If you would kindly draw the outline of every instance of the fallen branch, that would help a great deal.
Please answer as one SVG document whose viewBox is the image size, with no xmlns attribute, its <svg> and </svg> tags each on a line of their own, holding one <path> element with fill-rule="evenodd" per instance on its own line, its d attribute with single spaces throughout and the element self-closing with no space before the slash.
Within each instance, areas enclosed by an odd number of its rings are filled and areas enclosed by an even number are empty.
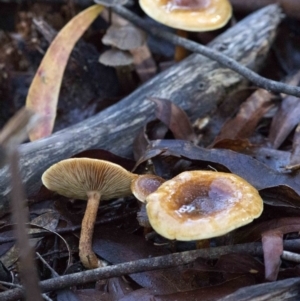
<svg viewBox="0 0 300 301">
<path fill-rule="evenodd" d="M 50 291 L 57 290 L 76 285 L 79 285 L 104 279 L 142 272 L 163 269 L 190 263 L 200 257 L 207 259 L 216 259 L 223 255 L 231 253 L 240 253 L 255 256 L 261 256 L 263 252 L 261 243 L 247 243 L 245 244 L 241 244 L 204 249 L 189 251 L 162 256 L 138 260 L 95 269 L 62 276 L 40 282 L 40 287 L 44 293 Z M 19 299 L 23 296 L 23 289 L 17 288 L 1 293 L 0 294 L 0 300 L 11 301 Z M 299 239 L 297 242 L 289 241 L 284 241 L 284 247 L 287 248 L 291 245 L 295 247 L 295 243 L 299 249 Z"/>
<path fill-rule="evenodd" d="M 29 238 L 40 238 L 49 235 L 61 234 L 72 233 L 81 229 L 81 223 L 80 225 L 76 225 L 68 227 L 56 229 L 54 232 L 45 231 L 29 234 Z M 97 225 L 102 225 L 118 221 L 123 220 L 137 214 L 137 210 L 132 210 L 131 212 L 123 214 L 120 216 L 114 216 L 100 219 L 95 223 L 95 227 Z M 17 239 L 14 237 L 1 237 L 0 235 L 0 245 L 6 243 L 11 242 L 13 242 Z"/>
<path fill-rule="evenodd" d="M 163 256 L 156 257 L 147 259 L 143 259 L 131 262 L 119 264 L 102 268 L 95 269 L 63 276 L 40 282 L 40 285 L 43 292 L 46 292 L 60 289 L 75 285 L 79 285 L 113 277 L 116 277 L 128 274 L 154 270 L 167 268 L 190 263 L 200 256 L 209 259 L 215 259 L 222 255 L 232 252 L 240 252 L 244 254 L 258 255 L 262 255 L 262 248 L 260 243 L 239 245 L 222 247 L 190 251 Z M 0 294 L 0 300 L 12 301 L 22 297 L 23 295 L 23 290 L 17 288 Z"/>
<path fill-rule="evenodd" d="M 123 156 L 132 156 L 132 142 L 141 127 L 147 122 L 154 119 L 154 105 L 145 98 L 149 96 L 167 98 L 185 110 L 192 121 L 204 116 L 218 107 L 230 92 L 247 85 L 247 81 L 237 73 L 223 67 L 215 61 L 199 55 L 191 55 L 186 59 L 156 76 L 123 100 L 78 124 L 56 133 L 47 138 L 20 146 L 20 165 L 26 189 L 28 195 L 36 193 L 41 184 L 40 179 L 41 175 L 49 166 L 84 150 L 94 148 L 101 148 Z M 276 33 L 276 29 L 281 19 L 281 10 L 274 5 L 257 12 L 221 35 L 208 46 L 214 49 L 224 48 L 223 53 L 244 65 L 256 70 L 260 67 L 267 53 Z M 9 211 L 8 197 L 10 190 L 7 174 L 7 168 L 3 168 L 0 172 L 0 217 Z"/>
</svg>

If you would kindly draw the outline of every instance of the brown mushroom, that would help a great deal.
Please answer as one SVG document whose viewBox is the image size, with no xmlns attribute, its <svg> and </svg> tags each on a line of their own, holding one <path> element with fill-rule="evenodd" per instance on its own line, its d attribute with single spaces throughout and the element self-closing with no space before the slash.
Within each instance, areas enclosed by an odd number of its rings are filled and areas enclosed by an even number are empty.
<svg viewBox="0 0 300 301">
<path fill-rule="evenodd" d="M 153 193 L 146 198 L 146 207 L 148 216 L 150 223 L 154 230 L 165 238 L 185 241 L 206 239 L 223 235 L 237 228 L 249 223 L 254 219 L 261 215 L 263 208 L 263 202 L 256 189 L 243 179 L 234 174 L 209 171 L 187 171 L 164 183 Z"/>
<path fill-rule="evenodd" d="M 122 50 L 131 50 L 139 47 L 143 45 L 146 41 L 146 34 L 142 31 L 134 26 L 128 23 L 128 24 L 121 26 L 115 25 L 111 25 L 107 30 L 105 34 L 102 39 L 103 44 L 115 47 Z"/>
<path fill-rule="evenodd" d="M 132 181 L 131 186 L 131 190 L 133 194 L 141 203 L 140 209 L 137 214 L 137 219 L 140 226 L 144 227 L 144 233 L 147 233 L 152 229 L 148 218 L 145 206 L 145 203 L 147 196 L 157 190 L 160 185 L 166 181 L 162 178 L 153 174 L 142 174 L 144 175 L 140 175 Z"/>
<path fill-rule="evenodd" d="M 142 174 L 144 175 L 140 175 L 133 180 L 131 184 L 131 190 L 133 194 L 140 202 L 145 203 L 147 196 L 157 190 L 160 185 L 166 181 L 162 178 L 158 176 L 151 174 Z"/>
<path fill-rule="evenodd" d="M 189 31 L 198 31 L 196 32 L 214 30 L 223 27 L 231 17 L 232 9 L 230 2 L 227 0 L 140 0 L 139 2 L 141 7 L 147 15 L 159 22 L 173 28 L 181 29 Z"/>
<path fill-rule="evenodd" d="M 124 93 L 128 93 L 134 89 L 135 85 L 134 80 L 132 75 L 133 67 L 132 65 L 133 61 L 133 56 L 129 52 L 121 50 L 115 48 L 106 51 L 101 54 L 99 58 L 99 62 L 106 66 L 114 67 L 116 71 L 117 76 L 122 89 Z"/>
<path fill-rule="evenodd" d="M 130 186 L 132 180 L 136 178 L 137 176 L 118 165 L 108 161 L 86 158 L 73 158 L 61 161 L 55 164 L 45 171 L 42 177 L 43 184 L 50 190 L 54 191 L 63 196 L 76 199 L 87 200 L 87 205 L 82 224 L 79 245 L 79 254 L 82 264 L 87 268 L 92 269 L 104 264 L 100 261 L 99 263 L 97 257 L 92 249 L 92 239 L 97 212 L 99 206 L 100 200 L 109 200 L 115 198 L 127 196 L 131 194 Z"/>
<path fill-rule="evenodd" d="M 195 31 L 197 32 L 214 30 L 223 27 L 231 17 L 232 13 L 232 8 L 229 0 L 139 0 L 139 3 L 144 12 L 149 16 L 158 22 L 173 28 L 178 29 L 178 36 L 186 37 L 186 31 Z M 182 48 L 176 48 L 177 54 L 175 51 L 175 59 L 177 61 L 181 58 L 176 58 L 180 56 L 178 53 L 182 52 Z"/>
<path fill-rule="evenodd" d="M 143 174 L 134 179 L 131 184 L 131 189 L 132 193 L 140 202 L 140 209 L 137 213 L 137 220 L 140 226 L 144 228 L 144 235 L 147 236 L 148 234 L 153 232 L 147 213 L 146 208 L 146 204 L 145 204 L 147 196 L 152 193 L 156 191 L 166 180 L 156 175 L 152 174 Z"/>
<path fill-rule="evenodd" d="M 129 23 L 124 24 L 114 24 L 109 27 L 102 39 L 103 44 L 108 45 L 121 50 L 125 50 L 130 52 L 133 58 L 133 63 L 136 72 L 140 78 L 143 82 L 147 80 L 155 74 L 156 70 L 156 66 L 148 47 L 146 44 L 146 33 Z"/>
</svg>

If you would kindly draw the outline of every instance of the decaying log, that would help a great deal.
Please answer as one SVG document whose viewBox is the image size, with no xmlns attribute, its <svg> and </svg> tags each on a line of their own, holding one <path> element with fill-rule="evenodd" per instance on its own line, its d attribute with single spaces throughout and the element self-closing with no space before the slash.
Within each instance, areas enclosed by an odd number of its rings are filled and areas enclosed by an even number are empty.
<svg viewBox="0 0 300 301">
<path fill-rule="evenodd" d="M 47 138 L 20 146 L 21 161 L 20 162 L 23 179 L 26 186 L 26 190 L 29 195 L 35 193 L 40 186 L 40 178 L 42 173 L 51 165 L 61 160 L 69 157 L 81 151 L 92 148 L 102 148 L 122 156 L 132 156 L 132 141 L 141 127 L 147 122 L 154 119 L 154 104 L 145 98 L 149 96 L 168 98 L 184 109 L 192 120 L 202 117 L 222 103 L 229 91 L 245 85 L 247 81 L 235 72 L 221 66 L 216 62 L 199 55 L 191 55 L 186 59 L 170 68 L 149 81 L 123 100 L 94 116 L 76 125 L 56 133 Z M 254 70 L 258 70 L 262 63 L 268 51 L 276 33 L 276 29 L 282 17 L 279 6 L 273 5 L 262 9 L 243 20 L 213 41 L 209 46 L 218 50 Z M 3 168 L 0 172 L 0 217 L 8 212 L 9 182 L 9 178 L 7 174 L 7 168 Z"/>
</svg>

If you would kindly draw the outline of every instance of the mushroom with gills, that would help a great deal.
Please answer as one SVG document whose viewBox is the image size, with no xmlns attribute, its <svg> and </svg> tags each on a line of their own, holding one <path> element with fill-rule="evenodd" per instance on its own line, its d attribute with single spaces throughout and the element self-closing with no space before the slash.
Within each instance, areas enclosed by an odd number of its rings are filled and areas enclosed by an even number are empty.
<svg viewBox="0 0 300 301">
<path fill-rule="evenodd" d="M 86 158 L 71 158 L 56 163 L 43 173 L 42 178 L 42 182 L 48 189 L 66 197 L 76 199 L 87 200 L 87 205 L 82 224 L 79 243 L 79 256 L 82 263 L 88 269 L 96 268 L 105 264 L 99 260 L 92 249 L 92 239 L 98 208 L 101 200 L 109 200 L 115 198 L 124 197 L 131 194 L 130 184 L 138 176 L 130 172 L 118 165 L 108 161 Z"/>
<path fill-rule="evenodd" d="M 201 240 L 224 235 L 237 228 L 247 224 L 260 216 L 263 210 L 263 202 L 257 190 L 245 180 L 234 174 L 210 171 L 187 171 L 178 175 L 172 179 L 164 183 L 154 192 L 149 195 L 146 199 L 146 208 L 150 224 L 155 231 L 162 236 L 171 240 L 175 239 L 180 241 Z"/>
<path fill-rule="evenodd" d="M 146 42 L 146 34 L 142 31 L 134 26 L 130 24 L 125 24 L 127 25 L 120 26 L 116 25 L 112 25 L 108 28 L 106 33 L 103 37 L 102 40 L 103 44 L 115 47 L 115 48 L 123 50 L 132 50 L 141 46 Z"/>
<path fill-rule="evenodd" d="M 99 58 L 100 63 L 106 66 L 114 67 L 121 87 L 124 93 L 128 93 L 134 89 L 135 85 L 132 74 L 132 70 L 133 56 L 129 52 L 114 48 L 106 51 L 101 54 Z"/>
<path fill-rule="evenodd" d="M 114 24 L 109 27 L 106 32 L 102 39 L 103 44 L 111 46 L 116 49 L 127 51 L 132 55 L 133 63 L 136 72 L 142 82 L 144 82 L 154 75 L 156 71 L 156 66 L 151 53 L 146 43 L 146 34 L 142 31 L 129 23 L 120 25 L 121 24 Z M 122 19 L 123 22 L 127 22 L 125 21 Z"/>
<path fill-rule="evenodd" d="M 157 190 L 160 185 L 166 181 L 166 180 L 156 175 L 152 174 L 142 174 L 144 175 L 139 175 L 132 181 L 131 186 L 131 190 L 133 194 L 140 202 L 145 203 L 147 196 Z"/>
<path fill-rule="evenodd" d="M 147 196 L 157 190 L 160 185 L 166 181 L 166 180 L 156 175 L 152 174 L 142 174 L 144 175 L 140 175 L 133 180 L 131 184 L 131 189 L 132 193 L 141 203 L 140 209 L 138 213 L 137 214 L 137 219 L 139 223 L 140 226 L 144 227 L 144 233 L 147 233 L 152 229 L 150 224 L 149 221 L 146 210 L 145 203 Z"/>
<path fill-rule="evenodd" d="M 139 3 L 144 12 L 150 17 L 158 22 L 170 27 L 178 29 L 178 36 L 186 37 L 186 32 L 191 31 L 198 32 L 216 30 L 226 25 L 232 14 L 232 8 L 229 0 L 139 0 Z M 180 60 L 181 54 L 177 54 L 182 52 L 182 48 L 176 48 L 175 53 L 175 59 L 176 61 Z"/>
</svg>

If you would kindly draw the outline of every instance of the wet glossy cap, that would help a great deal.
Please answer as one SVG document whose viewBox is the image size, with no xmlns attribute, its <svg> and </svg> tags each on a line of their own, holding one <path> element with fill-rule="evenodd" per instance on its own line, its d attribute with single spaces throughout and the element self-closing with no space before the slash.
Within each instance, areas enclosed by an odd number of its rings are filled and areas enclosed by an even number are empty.
<svg viewBox="0 0 300 301">
<path fill-rule="evenodd" d="M 108 161 L 88 158 L 72 158 L 58 162 L 45 171 L 42 177 L 43 184 L 49 189 L 69 198 L 88 200 L 87 192 L 96 191 L 100 193 L 102 201 L 114 198 L 127 196 L 131 194 L 130 186 L 132 180 L 138 176 L 118 165 Z"/>
<path fill-rule="evenodd" d="M 146 199 L 147 196 L 157 190 L 160 185 L 166 181 L 162 178 L 158 176 L 151 174 L 143 174 L 145 175 L 140 175 L 132 181 L 131 185 L 131 189 L 134 196 L 140 201 L 144 203 Z"/>
<path fill-rule="evenodd" d="M 141 7 L 148 16 L 161 23 L 173 28 L 182 29 L 188 31 L 205 31 L 214 30 L 223 27 L 231 17 L 232 13 L 232 8 L 229 0 L 140 0 L 139 2 Z"/>
<path fill-rule="evenodd" d="M 164 183 L 153 193 L 146 198 L 146 208 L 150 223 L 155 231 L 166 238 L 185 241 L 205 239 L 223 235 L 237 228 L 247 224 L 261 215 L 263 208 L 263 202 L 257 190 L 243 179 L 233 174 L 209 171 L 187 171 Z"/>
</svg>

